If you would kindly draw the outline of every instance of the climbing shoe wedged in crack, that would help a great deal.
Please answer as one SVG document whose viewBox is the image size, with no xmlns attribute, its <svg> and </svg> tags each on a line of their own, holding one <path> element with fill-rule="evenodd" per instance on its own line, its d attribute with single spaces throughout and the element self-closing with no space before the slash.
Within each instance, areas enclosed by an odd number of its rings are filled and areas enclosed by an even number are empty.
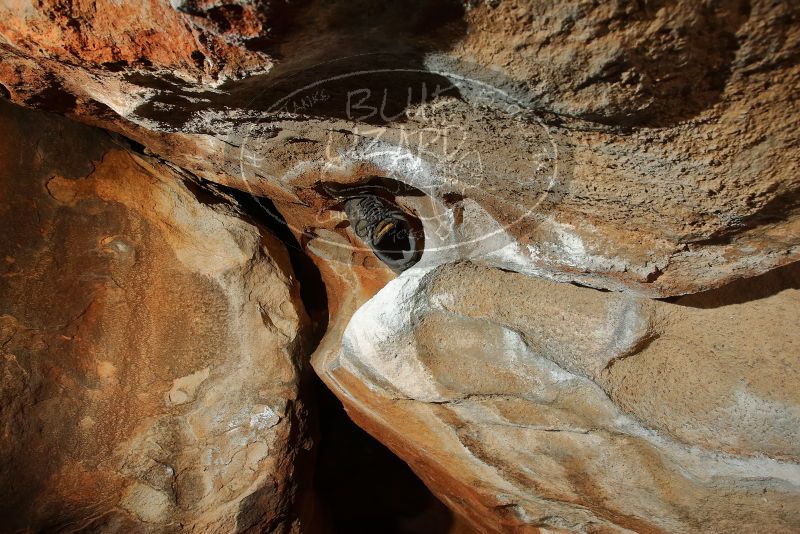
<svg viewBox="0 0 800 534">
<path fill-rule="evenodd" d="M 393 203 L 376 195 L 370 194 L 363 194 L 346 200 L 344 209 L 356 235 L 368 244 L 378 258 L 395 271 L 402 271 L 413 265 L 419 258 L 420 252 L 418 248 L 419 240 L 409 215 Z"/>
</svg>

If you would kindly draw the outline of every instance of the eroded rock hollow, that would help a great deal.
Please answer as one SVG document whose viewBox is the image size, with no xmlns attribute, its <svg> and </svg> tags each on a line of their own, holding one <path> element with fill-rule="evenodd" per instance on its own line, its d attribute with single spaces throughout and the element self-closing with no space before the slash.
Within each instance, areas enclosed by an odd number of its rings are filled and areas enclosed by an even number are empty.
<svg viewBox="0 0 800 534">
<path fill-rule="evenodd" d="M 0 220 L 0 532 L 532 532 L 800 532 L 800 5 L 764 0 L 601 2 L 571 1 L 376 1 L 150 0 L 0 2 Z M 339 403 L 370 438 L 338 416 Z"/>
</svg>

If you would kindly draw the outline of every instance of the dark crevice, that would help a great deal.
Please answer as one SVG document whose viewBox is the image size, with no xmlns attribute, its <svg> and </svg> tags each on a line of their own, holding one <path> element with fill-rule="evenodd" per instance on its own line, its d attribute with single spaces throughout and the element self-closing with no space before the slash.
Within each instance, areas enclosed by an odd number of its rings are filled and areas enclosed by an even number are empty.
<svg viewBox="0 0 800 534">
<path fill-rule="evenodd" d="M 185 180 L 184 184 L 194 196 L 197 201 L 206 206 L 224 205 L 231 204 L 234 200 L 230 197 L 226 197 L 218 191 L 214 184 L 204 183 L 201 181 Z"/>
<path fill-rule="evenodd" d="M 72 94 L 64 89 L 56 78 L 52 76 L 48 78 L 46 87 L 26 100 L 25 104 L 31 107 L 44 109 L 54 113 L 65 114 L 74 110 L 78 99 Z"/>
<path fill-rule="evenodd" d="M 313 186 L 316 192 L 328 198 L 340 201 L 340 208 L 344 200 L 353 196 L 364 193 L 375 194 L 387 199 L 391 199 L 401 196 L 423 197 L 427 194 L 420 189 L 395 179 L 379 176 L 372 176 L 364 181 L 357 184 L 342 184 L 335 182 L 321 182 Z"/>
<path fill-rule="evenodd" d="M 436 499 L 409 467 L 388 449 L 352 422 L 339 401 L 317 377 L 316 382 L 316 403 L 320 424 L 320 436 L 314 480 L 314 485 L 320 504 L 322 515 L 326 517 L 331 531 L 337 534 L 443 534 L 448 532 L 453 522 L 452 515 L 444 505 Z"/>
<path fill-rule="evenodd" d="M 124 60 L 117 61 L 110 61 L 102 63 L 101 66 L 106 70 L 113 72 L 120 72 L 129 66 L 128 61 Z"/>
<path fill-rule="evenodd" d="M 151 155 L 151 154 L 145 145 L 127 137 L 125 137 L 115 133 L 109 133 L 110 136 L 115 144 L 120 145 L 138 154 L 147 156 Z"/>
<path fill-rule="evenodd" d="M 301 454 L 296 469 L 303 472 L 304 486 L 312 486 L 315 498 L 308 531 L 341 534 L 379 533 L 386 534 L 446 534 L 453 523 L 452 514 L 426 487 L 409 466 L 351 420 L 340 402 L 314 372 L 306 372 L 301 385 L 301 397 L 307 400 L 307 410 L 316 444 L 315 451 Z M 285 244 L 296 276 L 300 283 L 302 300 L 312 321 L 311 346 L 307 348 L 307 354 L 311 354 L 326 331 L 328 320 L 327 296 L 319 271 L 303 250 L 282 216 L 270 200 L 192 176 L 184 182 L 198 201 L 206 205 L 226 204 L 238 208 L 241 218 L 269 231 Z M 257 518 L 243 518 L 243 524 L 254 524 Z"/>
<path fill-rule="evenodd" d="M 678 305 L 703 309 L 710 309 L 744 303 L 767 298 L 788 289 L 800 289 L 800 262 L 795 262 L 771 270 L 757 276 L 736 280 L 717 288 L 688 295 L 673 297 L 664 300 Z"/>
<path fill-rule="evenodd" d="M 578 287 L 585 289 L 590 289 L 601 292 L 611 292 L 611 289 L 597 287 L 576 281 L 570 281 L 569 284 Z"/>
<path fill-rule="evenodd" d="M 728 224 L 721 230 L 710 235 L 687 238 L 681 242 L 694 246 L 719 246 L 731 244 L 744 233 L 751 230 L 788 221 L 795 217 L 800 209 L 800 194 L 796 191 L 789 191 L 785 193 L 778 194 L 755 211 L 739 220 L 734 224 Z"/>
</svg>

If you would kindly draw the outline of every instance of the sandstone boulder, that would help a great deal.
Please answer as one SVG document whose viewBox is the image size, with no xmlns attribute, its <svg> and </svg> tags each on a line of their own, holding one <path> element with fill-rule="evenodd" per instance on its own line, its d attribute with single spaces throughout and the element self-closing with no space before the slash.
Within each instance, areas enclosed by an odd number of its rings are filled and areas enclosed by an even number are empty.
<svg viewBox="0 0 800 534">
<path fill-rule="evenodd" d="M 306 408 L 298 396 L 307 320 L 284 246 L 265 230 L 242 220 L 232 208 L 203 204 L 173 169 L 118 146 L 108 134 L 53 116 L 28 112 L 4 103 L 0 109 L 0 167 L 3 227 L 0 296 L 0 426 L 0 509 L 5 531 L 200 532 L 288 531 L 297 522 L 303 481 L 294 464 L 308 453 Z"/>
<path fill-rule="evenodd" d="M 741 285 L 666 302 L 550 282 L 466 263 L 405 272 L 355 312 L 343 334 L 341 346 L 316 354 L 315 368 L 344 401 L 354 419 L 397 452 L 452 509 L 485 532 L 621 532 L 739 532 L 745 529 L 787 533 L 800 528 L 800 401 L 795 351 L 800 339 L 796 323 L 800 300 L 800 270 L 795 264 Z"/>
</svg>

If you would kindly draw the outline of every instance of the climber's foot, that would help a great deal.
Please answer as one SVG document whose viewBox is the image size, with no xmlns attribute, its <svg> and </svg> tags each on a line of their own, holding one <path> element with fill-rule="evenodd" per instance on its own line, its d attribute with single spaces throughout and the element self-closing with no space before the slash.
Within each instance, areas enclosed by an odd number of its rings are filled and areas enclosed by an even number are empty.
<svg viewBox="0 0 800 534">
<path fill-rule="evenodd" d="M 356 235 L 369 245 L 377 257 L 394 270 L 401 271 L 413 265 L 418 260 L 417 237 L 408 215 L 397 206 L 378 196 L 370 194 L 366 194 L 352 198 L 345 203 L 344 207 Z"/>
</svg>

